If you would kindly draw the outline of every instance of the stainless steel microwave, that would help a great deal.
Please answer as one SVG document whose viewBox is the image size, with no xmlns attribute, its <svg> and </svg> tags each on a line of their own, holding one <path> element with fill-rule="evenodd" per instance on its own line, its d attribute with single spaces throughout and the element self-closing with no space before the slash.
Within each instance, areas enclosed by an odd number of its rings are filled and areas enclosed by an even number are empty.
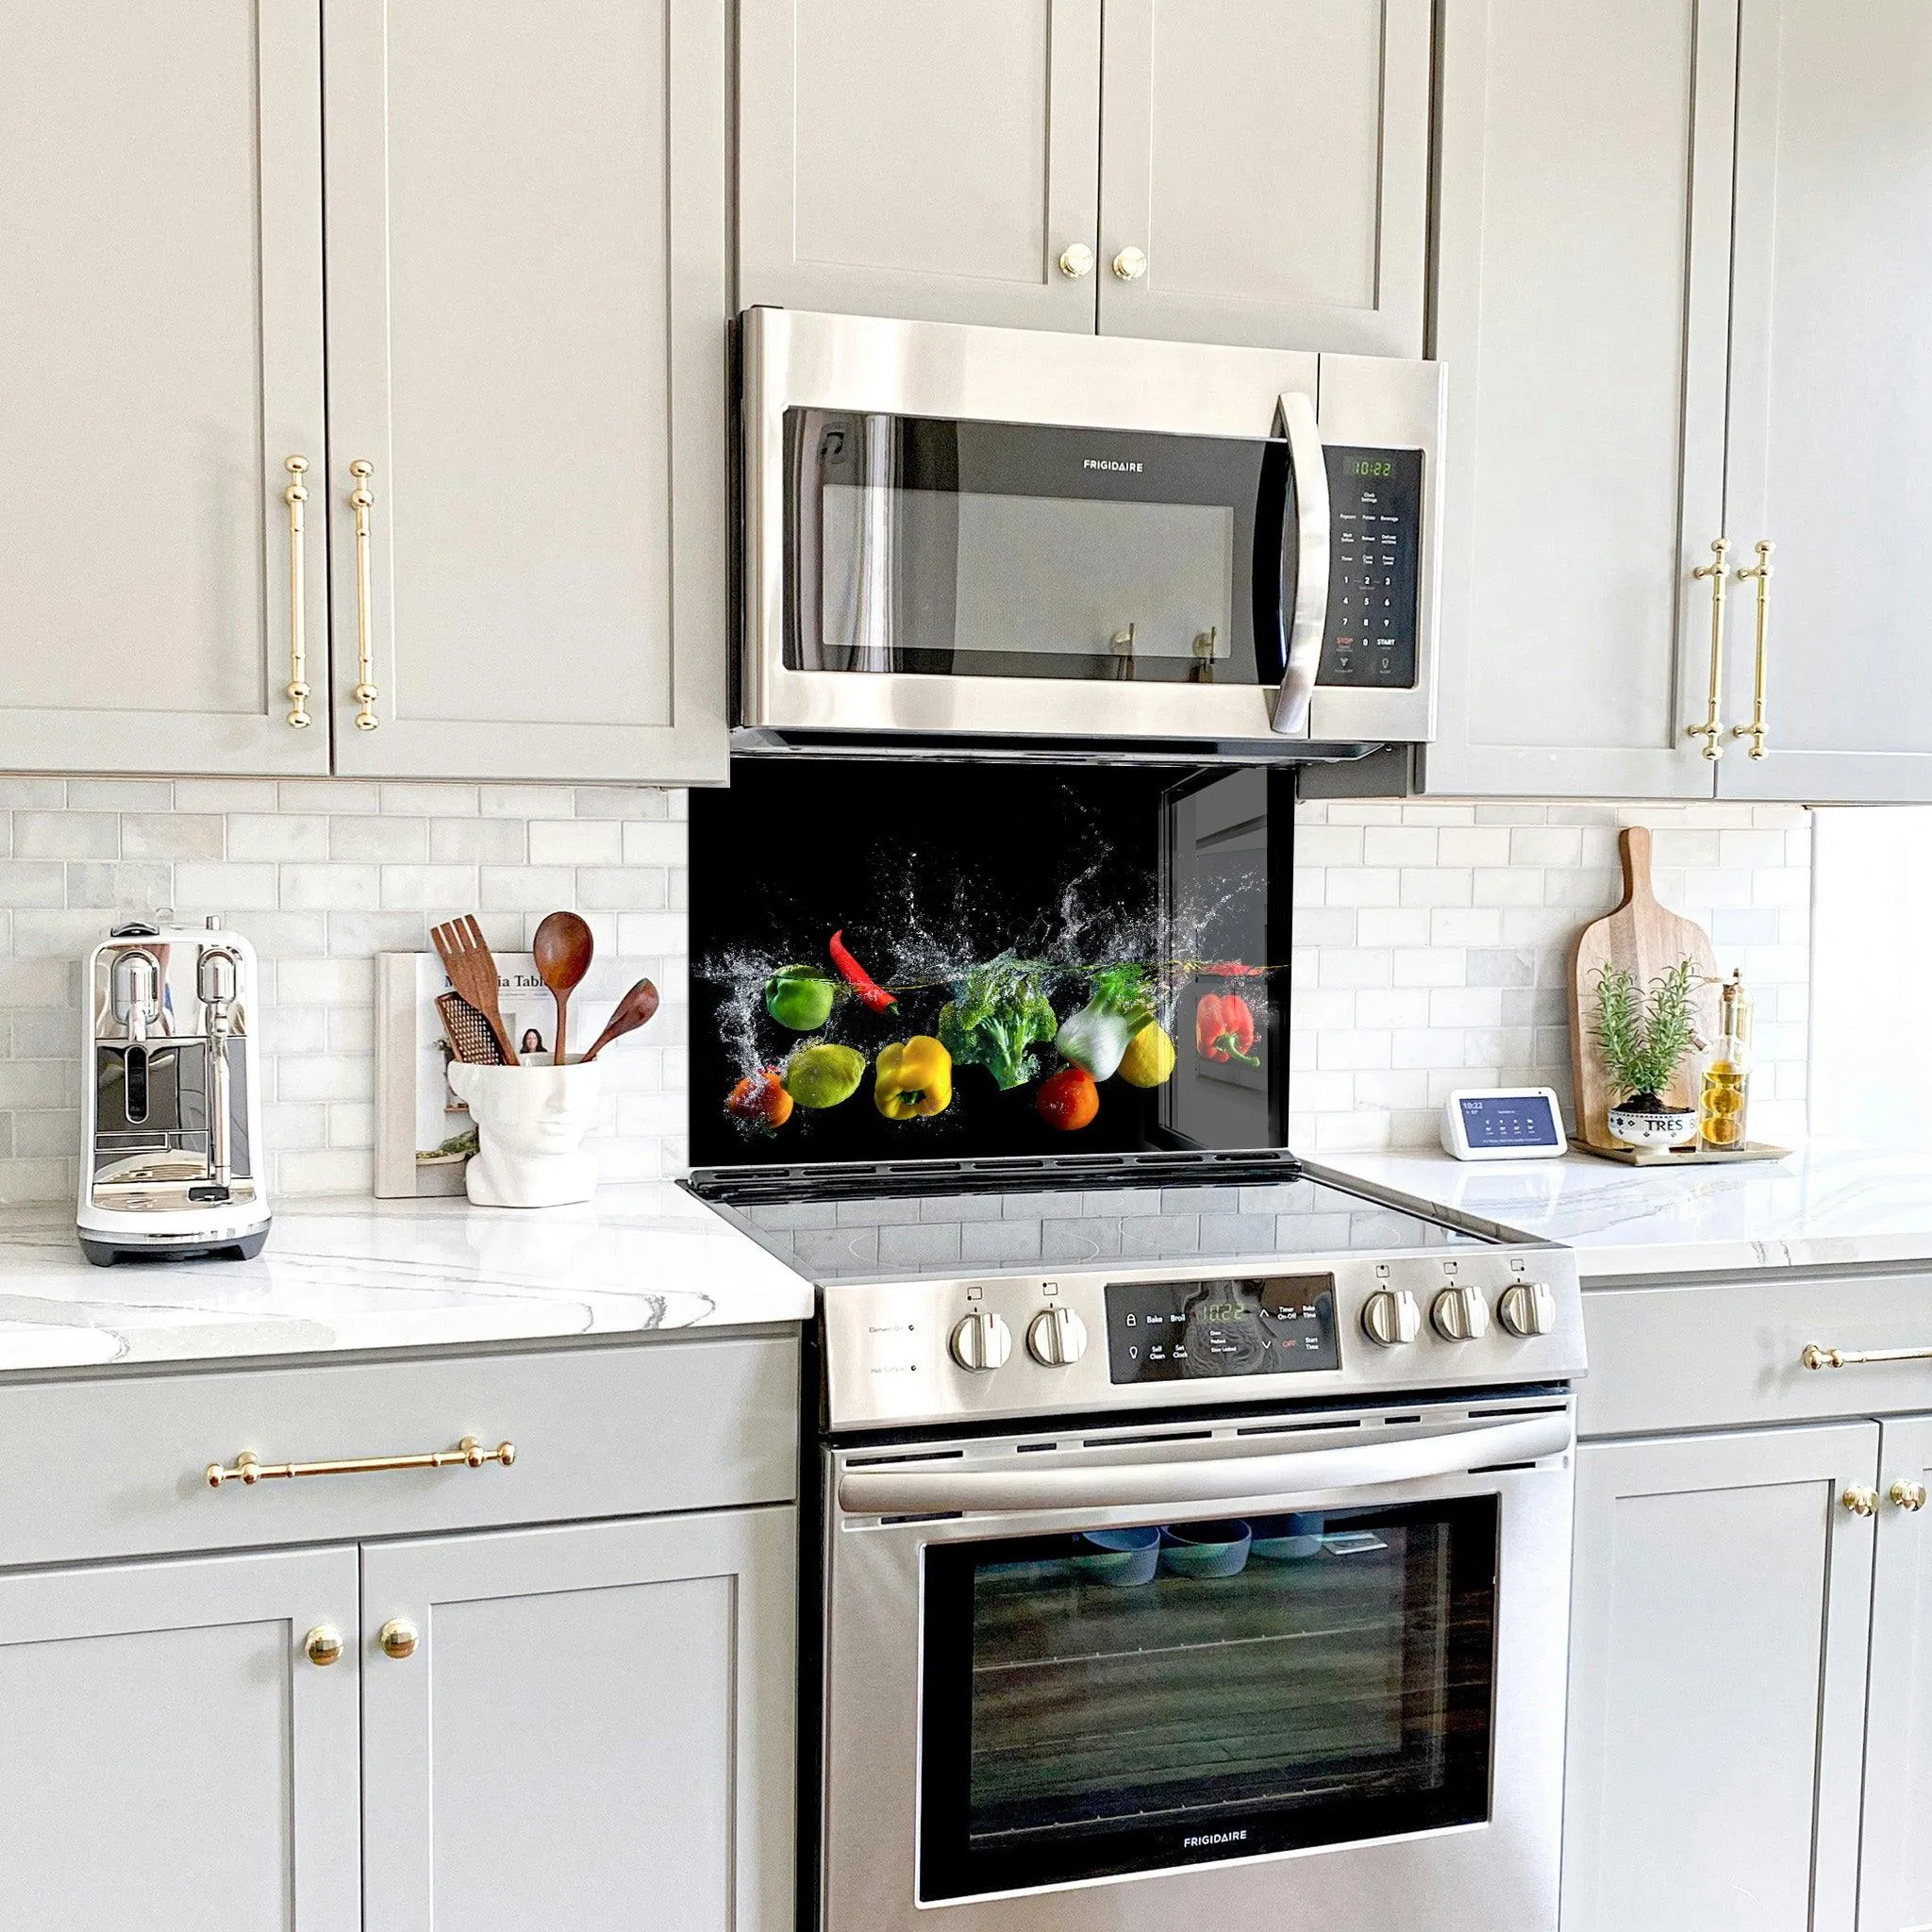
<svg viewBox="0 0 1932 1932">
<path fill-rule="evenodd" d="M 1426 740 L 1433 734 L 1444 383 L 1440 364 L 1394 358 L 1197 345 L 752 308 L 740 321 L 741 637 L 735 714 L 750 742 L 1133 744 L 1293 757 Z"/>
</svg>

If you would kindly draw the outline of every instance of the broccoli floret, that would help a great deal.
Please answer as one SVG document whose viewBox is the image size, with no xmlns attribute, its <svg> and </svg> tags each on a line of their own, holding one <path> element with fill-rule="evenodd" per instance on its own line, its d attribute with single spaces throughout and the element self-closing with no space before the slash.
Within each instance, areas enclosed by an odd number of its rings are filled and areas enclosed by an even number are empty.
<svg viewBox="0 0 1932 1932">
<path fill-rule="evenodd" d="M 957 1061 L 981 1065 L 990 1071 L 1002 1091 L 1020 1087 L 1037 1075 L 1031 1048 L 1053 1041 L 1058 1024 L 1051 1005 L 1040 987 L 1038 966 L 1004 954 L 988 964 L 971 966 L 954 985 L 954 998 L 941 1010 L 938 1038 Z"/>
</svg>

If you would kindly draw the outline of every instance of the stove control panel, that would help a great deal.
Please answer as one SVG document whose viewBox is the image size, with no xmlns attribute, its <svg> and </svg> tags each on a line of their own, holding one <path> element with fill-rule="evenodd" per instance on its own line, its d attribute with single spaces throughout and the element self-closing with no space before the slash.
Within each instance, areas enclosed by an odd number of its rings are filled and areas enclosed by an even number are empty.
<svg viewBox="0 0 1932 1932">
<path fill-rule="evenodd" d="M 1569 1380 L 1587 1367 L 1574 1258 L 1563 1249 L 1471 1248 L 1388 1255 L 1338 1255 L 1181 1267 L 1085 1266 L 1076 1271 L 829 1285 L 820 1289 L 829 1425 L 836 1429 L 912 1425 L 968 1418 L 1024 1418 L 1257 1401 Z"/>
</svg>

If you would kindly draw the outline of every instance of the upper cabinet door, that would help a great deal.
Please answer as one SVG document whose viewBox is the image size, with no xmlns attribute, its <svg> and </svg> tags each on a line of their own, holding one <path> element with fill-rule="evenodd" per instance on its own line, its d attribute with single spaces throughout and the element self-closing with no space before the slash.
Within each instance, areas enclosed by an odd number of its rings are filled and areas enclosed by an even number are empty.
<svg viewBox="0 0 1932 1932">
<path fill-rule="evenodd" d="M 1921 675 L 1925 629 L 1918 560 L 1932 517 L 1932 9 L 1918 0 L 1870 0 L 1852 9 L 1826 0 L 1743 0 L 1739 92 L 1737 244 L 1731 374 L 1730 520 L 1734 564 L 1752 567 L 1759 540 L 1774 544 L 1765 651 L 1766 757 L 1757 760 L 1734 739 L 1720 777 L 1725 795 L 1852 801 L 1932 800 L 1932 681 Z M 1733 581 L 1738 601 L 1724 723 L 1747 727 L 1753 717 L 1755 583 Z"/>
<path fill-rule="evenodd" d="M 1426 238 L 1430 52 L 1429 0 L 1107 0 L 1098 321 L 1103 333 L 1254 345 L 1418 356 L 1422 352 Z"/>
<path fill-rule="evenodd" d="M 0 1760 L 7 1768 L 0 1824 L 5 1924 L 23 1932 L 92 1932 L 136 1926 L 143 1932 L 361 1932 L 358 1791 L 357 1554 L 350 1548 L 0 1574 Z M 332 1661 L 319 1667 L 306 1646 L 311 1634 L 336 1641 Z"/>
<path fill-rule="evenodd" d="M 1706 717 L 1711 651 L 1711 584 L 1692 576 L 1723 532 L 1725 339 L 1730 239 L 1735 1 L 1459 0 L 1442 12 L 1435 353 L 1448 364 L 1448 441 L 1438 740 L 1423 755 L 1425 790 L 1443 793 L 1710 797 L 1713 770 L 1686 728 Z"/>
<path fill-rule="evenodd" d="M 728 24 L 725 0 L 578 0 L 566 22 L 525 0 L 326 0 L 330 465 L 316 486 L 332 527 L 337 770 L 355 774 L 684 782 L 723 778 L 725 761 L 727 521 L 725 475 Z"/>
<path fill-rule="evenodd" d="M 1092 332 L 1098 183 L 1101 0 L 741 0 L 738 304 Z"/>
<path fill-rule="evenodd" d="M 127 7 L 120 0 L 5 1 L 0 125 L 0 609 L 6 615 L 6 680 L 0 694 L 0 769 L 317 774 L 328 770 L 325 542 L 319 499 L 324 456 L 319 0 L 210 0 L 187 8 Z M 296 579 L 301 629 L 291 629 L 288 458 L 308 462 L 304 567 Z M 312 691 L 306 728 L 291 728 L 291 645 L 301 638 Z"/>
</svg>

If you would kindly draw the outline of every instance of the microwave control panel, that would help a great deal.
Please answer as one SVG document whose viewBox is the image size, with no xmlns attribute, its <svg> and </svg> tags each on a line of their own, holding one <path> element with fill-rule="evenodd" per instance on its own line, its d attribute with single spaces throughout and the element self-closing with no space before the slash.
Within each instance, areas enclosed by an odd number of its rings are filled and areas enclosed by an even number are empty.
<svg viewBox="0 0 1932 1932">
<path fill-rule="evenodd" d="M 1416 683 L 1424 454 L 1421 450 L 1328 445 L 1326 452 L 1331 518 L 1329 600 L 1318 679 L 1320 685 L 1378 689 L 1413 688 Z"/>
</svg>

